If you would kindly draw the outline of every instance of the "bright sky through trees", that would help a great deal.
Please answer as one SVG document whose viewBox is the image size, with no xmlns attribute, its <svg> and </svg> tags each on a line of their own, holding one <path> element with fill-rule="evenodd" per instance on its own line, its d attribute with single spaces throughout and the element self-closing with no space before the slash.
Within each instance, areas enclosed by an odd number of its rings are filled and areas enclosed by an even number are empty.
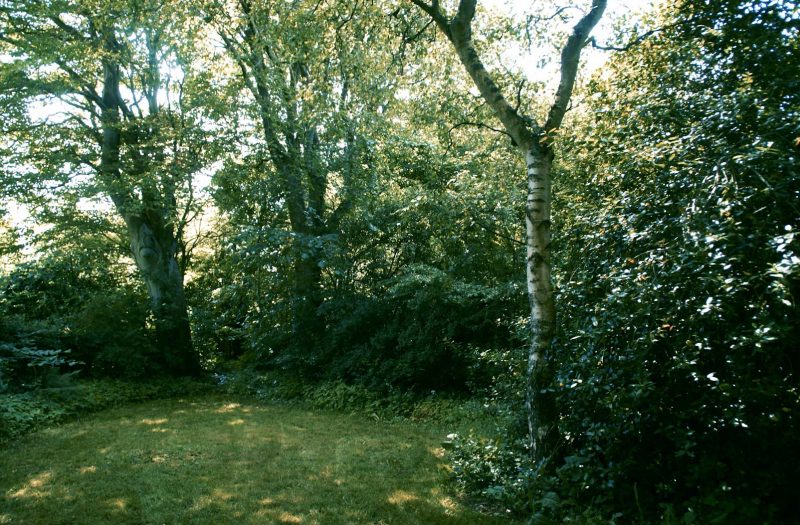
<svg viewBox="0 0 800 525">
<path fill-rule="evenodd" d="M 502 57 L 514 64 L 532 80 L 546 79 L 550 82 L 557 82 L 557 52 L 553 49 L 534 50 L 528 51 L 510 46 L 508 51 Z M 613 38 L 615 25 L 621 17 L 631 17 L 633 22 L 653 7 L 653 0 L 617 0 L 610 3 L 606 14 L 593 33 L 600 42 L 606 42 Z M 536 7 L 535 2 L 516 0 L 482 0 L 478 3 L 488 12 L 523 20 L 531 11 L 531 7 Z M 47 226 L 30 224 L 30 215 L 24 206 L 12 200 L 5 204 L 5 211 L 12 226 L 19 228 L 28 225 L 38 231 Z M 45 105 L 30 108 L 31 116 L 38 121 L 55 118 L 71 108 L 58 100 L 51 100 Z M 601 66 L 608 58 L 611 52 L 588 49 L 583 53 L 584 71 L 592 71 Z M 542 12 L 546 15 L 556 13 L 560 6 L 543 5 Z M 164 74 L 174 78 L 182 76 L 183 71 L 168 69 Z M 78 203 L 82 206 L 97 209 L 101 204 L 97 201 Z M 204 174 L 199 182 L 208 181 L 208 174 Z M 564 24 L 565 30 L 569 26 L 568 22 Z M 568 12 L 579 8 L 565 10 Z"/>
</svg>

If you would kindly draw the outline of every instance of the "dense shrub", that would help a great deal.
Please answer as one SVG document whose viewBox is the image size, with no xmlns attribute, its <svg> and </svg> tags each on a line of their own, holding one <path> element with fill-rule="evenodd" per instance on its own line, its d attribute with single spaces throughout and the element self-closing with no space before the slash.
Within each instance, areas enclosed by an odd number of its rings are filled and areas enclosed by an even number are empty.
<svg viewBox="0 0 800 525">
<path fill-rule="evenodd" d="M 18 386 L 41 387 L 41 379 L 49 374 L 80 369 L 84 375 L 99 377 L 135 378 L 150 377 L 162 370 L 160 355 L 154 350 L 152 329 L 149 325 L 147 301 L 142 290 L 128 281 L 127 277 L 113 274 L 95 266 L 97 260 L 86 260 L 71 254 L 65 254 L 19 265 L 8 275 L 0 278 L 0 371 L 0 381 Z"/>
<path fill-rule="evenodd" d="M 105 294 L 92 296 L 67 320 L 76 354 L 86 363 L 86 370 L 94 376 L 131 379 L 149 377 L 159 373 L 162 368 L 161 357 L 155 349 L 153 338 L 147 326 L 149 312 L 144 298 L 135 290 L 121 288 Z"/>
<path fill-rule="evenodd" d="M 743 523 L 779 523 L 800 520 L 800 510 L 789 481 L 800 476 L 798 344 L 800 281 L 800 248 L 795 238 L 800 222 L 796 204 L 800 189 L 800 161 L 794 141 L 800 109 L 796 78 L 773 79 L 753 57 L 765 53 L 777 60 L 797 62 L 797 33 L 782 32 L 781 5 L 727 1 L 680 5 L 677 17 L 701 17 L 718 32 L 698 31 L 696 20 L 664 34 L 616 64 L 612 82 L 597 81 L 593 115 L 574 144 L 561 203 L 569 210 L 559 233 L 565 238 L 557 253 L 562 263 L 559 275 L 563 351 L 558 386 L 565 418 L 561 427 L 568 442 L 566 457 L 557 474 L 565 493 L 576 500 L 622 511 L 626 519 Z"/>
<path fill-rule="evenodd" d="M 796 11 L 786 2 L 742 2 L 735 0 L 710 0 L 672 5 L 659 23 L 667 28 L 613 62 L 612 74 L 593 82 L 594 95 L 563 152 L 557 179 L 556 263 L 560 328 L 554 351 L 559 366 L 555 388 L 561 408 L 562 447 L 552 472 L 518 478 L 515 461 L 526 453 L 513 439 L 457 441 L 455 459 L 463 487 L 516 510 L 528 502 L 537 521 L 559 523 L 588 509 L 599 523 L 798 523 L 800 512 L 793 481 L 800 477 L 800 362 L 796 344 L 800 339 L 800 245 L 796 234 L 800 226 L 799 84 L 795 74 L 775 78 L 774 71 L 800 70 Z"/>
<path fill-rule="evenodd" d="M 326 313 L 329 342 L 323 358 L 328 378 L 360 383 L 375 391 L 393 388 L 418 392 L 439 391 L 466 392 L 468 387 L 487 387 L 509 364 L 484 360 L 486 349 L 508 347 L 518 343 L 516 330 L 510 319 L 516 319 L 519 291 L 517 286 L 487 286 L 461 281 L 442 271 L 428 266 L 413 266 L 389 284 L 385 294 L 373 297 L 346 297 L 329 303 Z"/>
</svg>

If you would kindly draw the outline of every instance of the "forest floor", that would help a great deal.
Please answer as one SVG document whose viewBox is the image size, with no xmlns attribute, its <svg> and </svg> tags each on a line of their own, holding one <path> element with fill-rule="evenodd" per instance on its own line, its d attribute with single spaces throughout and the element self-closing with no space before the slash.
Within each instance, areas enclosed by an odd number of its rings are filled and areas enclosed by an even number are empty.
<svg viewBox="0 0 800 525">
<path fill-rule="evenodd" d="M 95 414 L 85 419 L 31 434 L 0 452 L 0 524 L 226 524 L 394 524 L 454 525 L 509 524 L 508 520 L 482 515 L 465 506 L 448 490 L 441 442 L 443 430 L 427 425 L 405 422 L 374 421 L 368 418 L 331 413 L 318 413 L 294 407 L 238 403 L 220 398 L 148 402 Z"/>
</svg>

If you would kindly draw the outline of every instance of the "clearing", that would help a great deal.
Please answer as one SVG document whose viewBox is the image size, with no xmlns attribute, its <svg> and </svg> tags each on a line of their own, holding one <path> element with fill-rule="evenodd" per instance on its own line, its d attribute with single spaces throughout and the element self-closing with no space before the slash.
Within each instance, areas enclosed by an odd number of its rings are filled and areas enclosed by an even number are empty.
<svg viewBox="0 0 800 525">
<path fill-rule="evenodd" d="M 509 524 L 508 520 L 481 515 L 459 503 L 445 488 L 446 475 L 440 445 L 442 430 L 406 422 L 380 422 L 361 417 L 310 411 L 293 407 L 243 404 L 217 399 L 154 401 L 96 414 L 84 420 L 40 431 L 0 451 L 0 523 L 41 524 L 248 524 L 450 524 L 454 525 Z"/>
</svg>

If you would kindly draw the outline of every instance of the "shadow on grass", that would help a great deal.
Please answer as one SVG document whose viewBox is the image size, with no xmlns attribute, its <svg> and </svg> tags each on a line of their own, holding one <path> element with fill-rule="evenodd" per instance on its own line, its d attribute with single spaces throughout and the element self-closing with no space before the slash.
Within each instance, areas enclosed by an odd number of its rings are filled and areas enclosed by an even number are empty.
<svg viewBox="0 0 800 525">
<path fill-rule="evenodd" d="M 509 523 L 502 519 L 481 515 L 464 506 L 442 488 L 446 475 L 437 435 L 423 427 L 399 423 L 383 423 L 336 414 L 321 414 L 291 408 L 247 406 L 221 401 L 160 401 L 100 414 L 92 420 L 49 429 L 27 437 L 24 441 L 0 453 L 0 523 L 50 524 L 95 523 L 180 523 L 377 524 L 474 525 Z"/>
</svg>

